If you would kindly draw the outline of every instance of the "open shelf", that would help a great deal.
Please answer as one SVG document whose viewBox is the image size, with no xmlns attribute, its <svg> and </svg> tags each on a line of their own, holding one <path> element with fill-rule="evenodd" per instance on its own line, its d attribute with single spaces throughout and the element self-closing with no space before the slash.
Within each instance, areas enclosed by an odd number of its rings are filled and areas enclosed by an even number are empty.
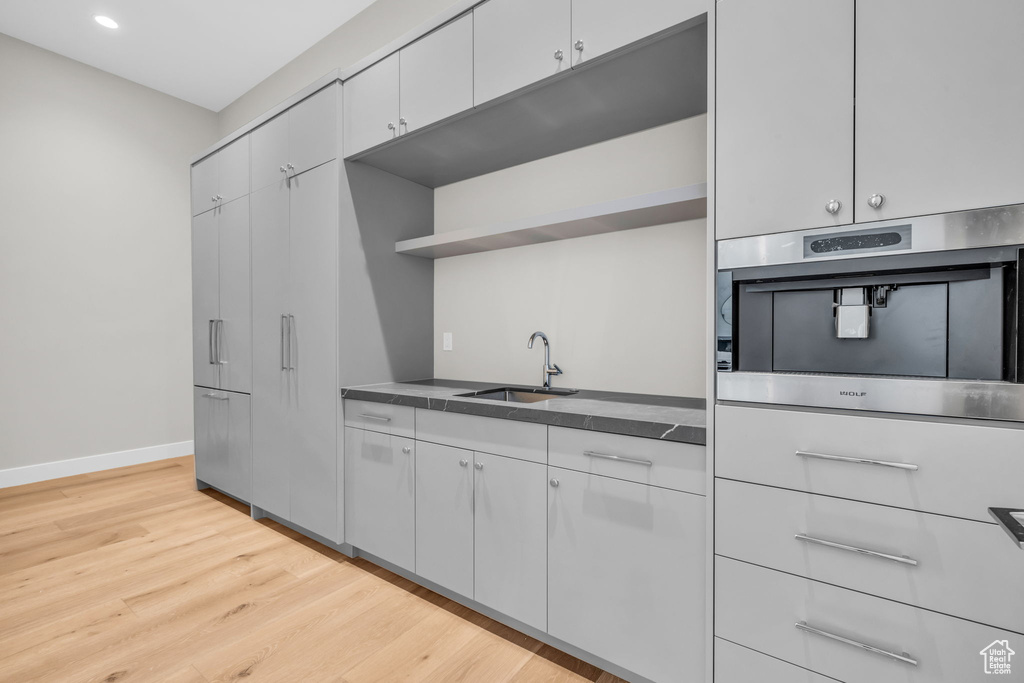
<svg viewBox="0 0 1024 683">
<path fill-rule="evenodd" d="M 707 184 L 700 183 L 551 213 L 488 226 L 464 229 L 396 242 L 395 252 L 433 259 L 481 252 L 645 227 L 706 217 Z"/>
</svg>

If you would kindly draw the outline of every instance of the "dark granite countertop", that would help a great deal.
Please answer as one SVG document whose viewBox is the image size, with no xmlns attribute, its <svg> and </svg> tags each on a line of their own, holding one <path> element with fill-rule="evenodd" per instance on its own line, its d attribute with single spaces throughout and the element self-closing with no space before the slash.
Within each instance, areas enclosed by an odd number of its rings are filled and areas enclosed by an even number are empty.
<svg viewBox="0 0 1024 683">
<path fill-rule="evenodd" d="M 391 383 L 341 388 L 341 398 L 407 406 L 426 409 L 514 420 L 702 445 L 706 444 L 706 403 L 704 399 L 581 390 L 571 395 L 530 403 L 510 403 L 458 395 L 495 387 L 509 387 L 533 390 L 538 388 L 502 383 L 488 383 L 433 379 L 399 383 Z"/>
</svg>

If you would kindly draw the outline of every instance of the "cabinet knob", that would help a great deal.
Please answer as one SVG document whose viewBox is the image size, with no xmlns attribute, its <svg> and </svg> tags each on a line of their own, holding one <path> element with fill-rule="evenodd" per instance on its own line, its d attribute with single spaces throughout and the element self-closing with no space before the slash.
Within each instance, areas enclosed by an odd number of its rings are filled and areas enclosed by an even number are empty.
<svg viewBox="0 0 1024 683">
<path fill-rule="evenodd" d="M 392 122 L 388 122 L 387 126 L 388 130 L 394 130 L 395 128 L 395 124 Z"/>
<path fill-rule="evenodd" d="M 412 448 L 407 446 L 402 448 L 402 452 L 405 454 L 410 454 L 412 449 L 410 449 Z"/>
<path fill-rule="evenodd" d="M 873 194 L 868 198 L 867 202 L 870 207 L 877 209 L 883 205 L 885 201 L 885 196 L 880 194 Z"/>
<path fill-rule="evenodd" d="M 551 479 L 550 479 L 549 483 L 551 487 L 556 488 L 558 487 L 560 483 L 558 479 L 554 478 L 553 478 Z"/>
<path fill-rule="evenodd" d="M 280 172 L 286 172 L 286 169 L 283 165 L 279 167 Z"/>
<path fill-rule="evenodd" d="M 477 470 L 482 470 L 483 468 L 483 463 L 477 462 L 474 465 Z"/>
<path fill-rule="evenodd" d="M 216 196 L 211 196 L 211 202 L 214 202 L 214 204 L 217 200 Z"/>
<path fill-rule="evenodd" d="M 289 170 L 294 170 L 294 166 L 290 163 L 287 163 L 286 165 L 286 169 Z"/>
<path fill-rule="evenodd" d="M 578 40 L 574 43 L 574 47 L 577 51 L 582 52 L 584 48 L 584 43 L 582 40 Z"/>
<path fill-rule="evenodd" d="M 399 125 L 402 126 L 406 126 L 409 124 L 408 123 L 405 117 L 400 117 L 399 121 Z"/>
<path fill-rule="evenodd" d="M 466 467 L 468 466 L 468 462 L 466 459 L 462 459 L 459 461 L 459 465 L 462 467 Z"/>
<path fill-rule="evenodd" d="M 825 210 L 830 214 L 835 215 L 842 209 L 842 202 L 836 199 L 832 199 L 827 202 L 825 206 Z"/>
<path fill-rule="evenodd" d="M 560 49 L 554 52 L 554 59 L 560 61 L 564 60 L 563 59 L 563 51 Z"/>
<path fill-rule="evenodd" d="M 220 201 L 224 198 L 222 196 L 218 194 L 215 198 L 216 201 Z"/>
</svg>

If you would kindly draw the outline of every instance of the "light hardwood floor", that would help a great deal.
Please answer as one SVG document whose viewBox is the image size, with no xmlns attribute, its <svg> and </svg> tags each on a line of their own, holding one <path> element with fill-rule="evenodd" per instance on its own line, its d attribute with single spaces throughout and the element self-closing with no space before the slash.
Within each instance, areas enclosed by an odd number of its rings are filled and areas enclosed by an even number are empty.
<svg viewBox="0 0 1024 683">
<path fill-rule="evenodd" d="M 617 682 L 621 680 L 360 559 L 350 559 L 269 520 L 251 521 L 247 507 L 213 491 L 195 492 L 192 457 L 186 457 L 0 490 L 0 681 L 104 682 L 153 681 L 196 683 L 232 680 L 365 683 L 372 681 L 563 682 L 580 681 Z"/>
</svg>

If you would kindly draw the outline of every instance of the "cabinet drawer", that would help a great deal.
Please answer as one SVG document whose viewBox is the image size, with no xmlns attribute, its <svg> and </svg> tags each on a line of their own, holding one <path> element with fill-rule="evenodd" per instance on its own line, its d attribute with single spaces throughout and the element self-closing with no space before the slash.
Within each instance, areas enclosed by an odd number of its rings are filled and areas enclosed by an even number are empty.
<svg viewBox="0 0 1024 683">
<path fill-rule="evenodd" d="M 1017 636 L 994 628 L 718 556 L 716 560 L 716 634 L 720 637 L 848 683 L 874 683 L 893 681 L 904 683 L 931 683 L 971 681 L 983 678 L 980 650 L 997 640 L 1020 640 Z M 798 625 L 813 628 L 833 636 L 801 630 Z M 872 651 L 857 644 L 886 652 Z"/>
<path fill-rule="evenodd" d="M 942 423 L 718 405 L 716 415 L 716 476 L 990 522 L 987 507 L 1019 507 L 1024 499 L 1019 483 L 1024 480 L 1024 430 L 1002 427 Z M 813 455 L 875 460 L 917 468 L 910 469 L 820 458 Z"/>
<path fill-rule="evenodd" d="M 819 683 L 834 683 L 834 680 L 722 639 L 716 638 L 714 643 L 715 671 L 715 683 Z"/>
<path fill-rule="evenodd" d="M 415 409 L 407 406 L 399 406 L 383 403 L 349 400 L 344 400 L 344 420 L 345 426 L 359 428 L 392 435 L 413 438 L 415 434 Z"/>
<path fill-rule="evenodd" d="M 980 622 L 1024 632 L 1024 591 L 1006 589 L 1019 583 L 1024 559 L 997 525 L 720 479 L 716 484 L 716 552 L 729 557 Z M 821 541 L 843 545 L 849 548 L 822 545 Z M 884 553 L 888 558 L 862 552 Z"/>
<path fill-rule="evenodd" d="M 250 439 L 251 411 L 250 396 L 245 394 L 194 387 L 195 464 L 196 478 L 240 500 L 247 502 L 251 500 L 251 443 Z"/>
<path fill-rule="evenodd" d="M 547 462 L 547 425 L 429 410 L 416 408 L 416 439 L 472 450 L 542 463 Z"/>
<path fill-rule="evenodd" d="M 705 491 L 706 450 L 704 446 L 557 427 L 549 427 L 549 465 L 704 495 Z"/>
</svg>

